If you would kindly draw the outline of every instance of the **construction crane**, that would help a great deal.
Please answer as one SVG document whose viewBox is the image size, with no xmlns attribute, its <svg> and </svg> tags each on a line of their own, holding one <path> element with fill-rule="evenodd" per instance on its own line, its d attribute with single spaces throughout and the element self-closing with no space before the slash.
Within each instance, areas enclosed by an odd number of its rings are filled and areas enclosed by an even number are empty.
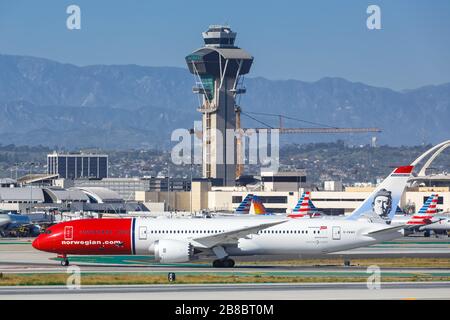
<svg viewBox="0 0 450 320">
<path fill-rule="evenodd" d="M 242 114 L 265 126 L 264 128 L 251 128 L 256 132 L 269 129 L 277 129 L 280 134 L 306 134 L 310 133 L 314 134 L 319 133 L 326 133 L 330 134 L 335 133 L 367 133 L 371 132 L 378 133 L 382 130 L 378 128 L 344 128 L 334 127 L 309 121 L 299 119 L 279 114 L 252 112 L 244 113 L 239 106 L 235 106 L 236 120 L 236 132 L 238 133 L 236 136 L 236 149 L 237 159 L 242 159 L 243 157 L 242 142 L 243 132 L 248 129 L 241 129 L 241 114 Z M 291 128 L 285 128 L 283 125 L 283 119 L 289 119 L 314 125 L 318 125 L 322 127 L 307 128 L 303 127 Z M 249 114 L 279 117 L 279 127 L 274 127 L 264 122 L 259 120 Z M 240 177 L 244 171 L 244 166 L 241 162 L 243 161 L 238 161 L 236 168 L 236 178 Z"/>
</svg>

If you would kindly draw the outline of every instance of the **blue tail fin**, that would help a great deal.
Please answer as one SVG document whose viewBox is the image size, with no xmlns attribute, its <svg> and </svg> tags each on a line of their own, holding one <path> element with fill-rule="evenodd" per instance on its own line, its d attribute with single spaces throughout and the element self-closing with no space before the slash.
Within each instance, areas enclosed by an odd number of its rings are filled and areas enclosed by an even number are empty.
<svg viewBox="0 0 450 320">
<path fill-rule="evenodd" d="M 438 198 L 438 195 L 436 194 L 432 194 L 432 195 L 428 197 L 424 204 L 418 212 L 418 214 L 426 215 L 427 214 L 435 214 L 437 211 L 436 206 Z"/>
<path fill-rule="evenodd" d="M 235 211 L 236 214 L 249 214 L 252 200 L 253 198 L 253 194 L 248 194 L 243 200 Z"/>
</svg>

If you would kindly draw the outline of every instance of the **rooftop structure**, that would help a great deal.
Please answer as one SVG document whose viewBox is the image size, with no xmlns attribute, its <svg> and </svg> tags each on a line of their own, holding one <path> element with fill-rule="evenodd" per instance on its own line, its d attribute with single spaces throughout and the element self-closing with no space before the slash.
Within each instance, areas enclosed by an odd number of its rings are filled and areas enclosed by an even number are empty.
<svg viewBox="0 0 450 320">
<path fill-rule="evenodd" d="M 106 188 L 100 187 L 79 187 L 81 188 L 77 188 L 82 191 L 87 195 L 90 200 L 91 203 L 106 203 L 123 202 L 123 198 L 116 192 L 112 190 Z"/>
<path fill-rule="evenodd" d="M 419 187 L 423 186 L 430 187 L 450 187 L 450 174 L 446 172 L 440 173 L 436 173 L 432 174 L 428 172 L 433 162 L 443 151 L 450 147 L 450 140 L 447 140 L 431 148 L 427 151 L 418 157 L 411 165 L 417 166 L 428 157 L 428 159 L 422 166 L 418 173 L 413 177 L 409 181 L 411 187 Z"/>
<path fill-rule="evenodd" d="M 25 187 L 23 188 L 0 188 L 0 202 L 13 203 L 44 203 L 44 195 L 41 188 L 33 187 Z"/>
<path fill-rule="evenodd" d="M 89 202 L 89 197 L 85 193 L 80 190 L 74 189 L 69 190 L 61 188 L 46 188 L 43 189 L 45 197 L 47 197 L 46 202 L 58 203 L 79 202 Z"/>
<path fill-rule="evenodd" d="M 305 171 L 285 172 L 279 172 L 261 171 L 261 180 L 263 187 L 264 191 L 298 191 L 300 188 L 305 187 L 306 181 L 306 175 Z"/>
</svg>

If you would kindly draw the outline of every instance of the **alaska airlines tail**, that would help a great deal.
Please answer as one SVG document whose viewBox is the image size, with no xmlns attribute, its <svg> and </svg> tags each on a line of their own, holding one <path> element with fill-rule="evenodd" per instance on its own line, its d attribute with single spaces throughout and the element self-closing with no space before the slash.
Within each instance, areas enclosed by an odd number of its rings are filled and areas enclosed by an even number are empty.
<svg viewBox="0 0 450 320">
<path fill-rule="evenodd" d="M 407 223 L 409 225 L 419 225 L 431 223 L 433 216 L 433 215 L 437 213 L 437 209 L 436 207 L 438 199 L 438 194 L 432 194 L 425 202 L 424 204 L 417 214 L 414 214 L 411 218 Z"/>
<path fill-rule="evenodd" d="M 253 196 L 253 194 L 247 194 L 247 195 L 235 211 L 235 214 L 249 214 L 252 200 Z"/>
<path fill-rule="evenodd" d="M 378 217 L 387 222 L 392 220 L 404 189 L 414 167 L 412 166 L 402 166 L 397 168 L 381 183 L 359 207 L 354 210 L 352 214 L 345 219 L 355 220 L 361 217 L 361 216 Z"/>
<path fill-rule="evenodd" d="M 250 209 L 250 214 L 257 215 L 262 215 L 269 214 L 263 204 L 261 200 L 257 195 L 253 196 L 251 203 L 252 205 Z"/>
</svg>

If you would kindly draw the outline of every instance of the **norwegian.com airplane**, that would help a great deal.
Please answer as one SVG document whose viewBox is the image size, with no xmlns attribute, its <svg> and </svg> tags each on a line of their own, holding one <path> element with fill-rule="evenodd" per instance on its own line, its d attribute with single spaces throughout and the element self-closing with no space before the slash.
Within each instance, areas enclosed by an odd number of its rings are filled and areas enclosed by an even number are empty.
<svg viewBox="0 0 450 320">
<path fill-rule="evenodd" d="M 136 218 L 92 219 L 69 221 L 52 226 L 34 240 L 33 247 L 39 250 L 56 253 L 62 258 L 61 264 L 65 266 L 69 264 L 68 255 L 154 255 L 156 261 L 163 263 L 181 263 L 203 258 L 213 258 L 213 267 L 234 267 L 234 262 L 230 257 L 234 256 L 296 254 L 321 254 L 358 248 L 397 238 L 402 236 L 401 230 L 407 225 L 392 226 L 386 223 L 392 218 L 413 166 L 397 167 L 360 206 L 349 218 L 332 220 L 322 219 L 296 219 L 274 216 L 255 219 L 245 219 L 233 217 L 219 217 L 212 219 L 158 219 Z M 394 206 L 387 215 L 378 215 L 371 204 L 380 192 L 390 197 Z"/>
</svg>

